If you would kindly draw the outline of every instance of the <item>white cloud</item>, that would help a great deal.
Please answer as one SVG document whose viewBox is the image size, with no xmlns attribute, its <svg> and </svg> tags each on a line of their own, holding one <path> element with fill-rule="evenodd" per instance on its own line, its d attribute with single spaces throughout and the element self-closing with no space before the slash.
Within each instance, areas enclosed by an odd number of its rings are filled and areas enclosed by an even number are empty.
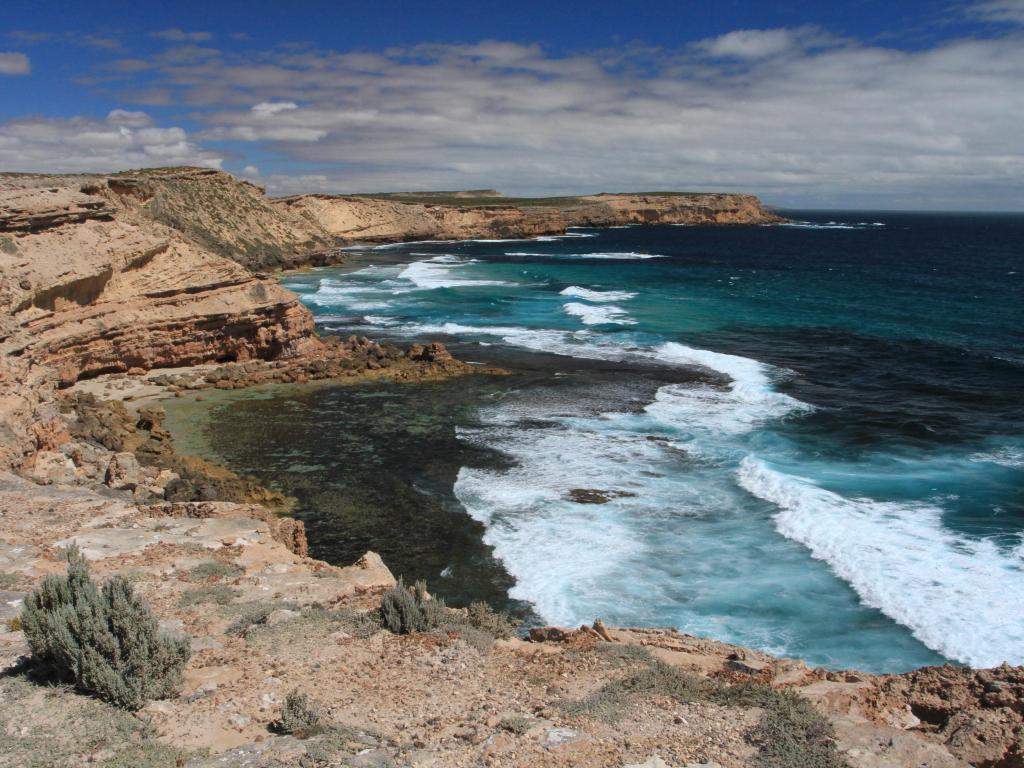
<svg viewBox="0 0 1024 768">
<path fill-rule="evenodd" d="M 177 28 L 170 28 L 151 33 L 149 36 L 173 42 L 203 42 L 211 40 L 213 36 L 210 32 L 202 31 L 187 32 Z"/>
<path fill-rule="evenodd" d="M 297 109 L 298 105 L 294 102 L 289 101 L 287 102 L 263 102 L 253 105 L 251 110 L 254 114 L 264 116 L 270 116 L 279 112 Z"/>
<path fill-rule="evenodd" d="M 0 75 L 22 75 L 30 73 L 30 60 L 25 54 L 17 52 L 0 52 Z"/>
<path fill-rule="evenodd" d="M 845 204 L 915 207 L 1019 207 L 1024 196 L 1024 40 L 1019 36 L 957 40 L 915 52 L 842 42 L 812 27 L 721 36 L 678 52 L 626 49 L 558 57 L 533 46 L 491 42 L 470 46 L 424 46 L 378 54 L 343 54 L 309 51 L 269 54 L 165 70 L 164 87 L 178 89 L 198 110 L 193 116 L 208 126 L 196 138 L 263 143 L 287 160 L 323 170 L 302 180 L 321 190 L 350 191 L 408 188 L 498 187 L 517 194 L 650 188 L 744 189 L 784 204 Z M 297 192 L 297 182 L 278 175 L 266 179 L 272 192 Z"/>
<path fill-rule="evenodd" d="M 259 177 L 259 170 L 256 166 L 252 165 L 246 165 L 242 171 L 242 175 L 248 177 L 254 178 Z"/>
<path fill-rule="evenodd" d="M 152 118 L 144 112 L 138 111 L 131 111 L 120 109 L 115 109 L 108 114 L 106 120 L 107 124 L 113 124 L 135 128 L 148 126 L 152 124 Z"/>
<path fill-rule="evenodd" d="M 186 132 L 179 127 L 155 127 L 146 113 L 113 110 L 104 121 L 84 117 L 64 118 L 26 118 L 0 123 L 0 167 L 10 170 L 27 170 L 45 172 L 102 172 L 122 169 L 166 165 L 193 165 L 220 167 L 223 159 L 218 155 L 202 149 L 188 139 Z"/>
<path fill-rule="evenodd" d="M 794 51 L 804 47 L 809 38 L 815 37 L 817 30 L 811 27 L 796 29 L 779 28 L 775 29 L 755 29 L 737 30 L 723 35 L 698 42 L 694 47 L 713 57 L 730 57 L 751 60 L 764 58 Z"/>
<path fill-rule="evenodd" d="M 20 155 L 3 143 L 17 121 L 0 125 L 0 167 L 27 168 L 33 157 L 57 170 L 74 164 L 109 167 L 145 164 L 153 158 L 191 156 L 182 162 L 219 163 L 220 154 L 202 150 L 203 141 L 235 141 L 273 157 L 275 172 L 291 163 L 304 175 L 278 173 L 265 177 L 271 192 L 497 187 L 511 193 L 541 194 L 659 188 L 745 190 L 779 204 L 832 206 L 1021 208 L 1024 186 L 1024 33 L 1004 30 L 1002 36 L 953 40 L 913 51 L 859 44 L 807 26 L 780 30 L 741 30 L 672 51 L 635 46 L 558 56 L 532 45 L 487 40 L 473 45 L 425 45 L 376 53 L 327 53 L 302 46 L 221 55 L 150 59 L 153 68 L 124 85 L 130 103 L 186 104 L 202 129 L 190 133 L 140 121 L 139 113 L 114 112 L 107 121 L 34 121 L 41 137 L 56 133 L 45 152 Z M 84 152 L 75 131 L 103 162 Z"/>
<path fill-rule="evenodd" d="M 983 0 L 974 4 L 968 8 L 968 14 L 990 21 L 1004 23 L 1024 24 L 1024 0 Z"/>
</svg>

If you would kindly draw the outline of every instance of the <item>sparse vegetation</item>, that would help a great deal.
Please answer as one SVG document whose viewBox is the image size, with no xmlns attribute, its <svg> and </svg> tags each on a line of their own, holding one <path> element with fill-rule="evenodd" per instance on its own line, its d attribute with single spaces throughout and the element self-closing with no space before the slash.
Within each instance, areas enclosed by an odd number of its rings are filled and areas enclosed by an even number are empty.
<svg viewBox="0 0 1024 768">
<path fill-rule="evenodd" d="M 499 728 L 508 732 L 518 735 L 526 734 L 530 727 L 530 720 L 522 715 L 512 715 L 501 719 L 498 725 Z"/>
<path fill-rule="evenodd" d="M 322 710 L 319 704 L 312 700 L 305 694 L 296 689 L 287 694 L 282 709 L 281 716 L 276 725 L 279 732 L 301 738 L 307 738 L 322 732 L 325 727 L 321 724 L 322 716 Z"/>
<path fill-rule="evenodd" d="M 420 581 L 410 588 L 400 578 L 396 586 L 382 596 L 378 614 L 381 626 L 395 634 L 411 634 L 423 632 L 433 632 L 455 636 L 484 655 L 490 651 L 496 638 L 509 638 L 515 635 L 516 625 L 507 615 L 497 612 L 487 604 L 480 602 L 473 603 L 465 610 L 448 608 L 442 599 L 428 596 L 424 582 Z"/>
<path fill-rule="evenodd" d="M 244 573 L 243 569 L 232 563 L 211 560 L 201 563 L 190 570 L 188 576 L 189 580 L 195 582 L 200 582 L 228 578 L 236 578 Z"/>
<path fill-rule="evenodd" d="M 467 609 L 466 619 L 471 626 L 500 639 L 509 639 L 515 635 L 518 623 L 511 620 L 506 614 L 495 611 L 489 604 L 482 602 L 472 602 Z"/>
<path fill-rule="evenodd" d="M 78 688 L 126 709 L 139 709 L 149 698 L 162 698 L 174 692 L 180 683 L 183 669 L 190 655 L 190 640 L 160 630 L 157 620 L 143 600 L 135 594 L 131 582 L 117 575 L 100 588 L 91 578 L 85 558 L 75 547 L 67 552 L 68 565 L 66 576 L 50 575 L 26 598 L 21 617 L 22 627 L 35 660 L 61 679 L 72 681 Z"/>
<path fill-rule="evenodd" d="M 290 602 L 256 601 L 237 606 L 237 618 L 225 630 L 226 634 L 237 636 L 245 636 L 252 627 L 264 624 L 270 614 L 276 610 L 299 610 L 299 605 Z"/>
<path fill-rule="evenodd" d="M 638 697 L 662 696 L 684 703 L 702 701 L 729 707 L 760 708 L 764 711 L 758 723 L 746 738 L 759 749 L 758 765 L 764 768 L 849 768 L 835 747 L 833 730 L 829 722 L 810 702 L 792 691 L 779 691 L 765 685 L 750 683 L 728 686 L 717 681 L 682 671 L 662 662 L 649 660 L 634 672 L 607 684 L 582 700 L 561 702 L 561 709 L 568 715 L 590 717 L 611 722 L 619 720 L 628 713 L 631 701 Z"/>
<path fill-rule="evenodd" d="M 15 573 L 0 572 L 0 589 L 10 589 L 18 583 L 19 579 L 19 575 Z"/>
<path fill-rule="evenodd" d="M 213 584 L 187 590 L 183 593 L 179 603 L 183 607 L 187 607 L 204 604 L 228 605 L 239 595 L 239 591 L 225 585 Z"/>
<path fill-rule="evenodd" d="M 0 735 L 0 768 L 50 768 L 54 766 L 79 766 L 88 762 L 105 768 L 174 768 L 183 764 L 190 755 L 185 751 L 159 742 L 144 722 L 130 713 L 90 696 L 79 695 L 66 686 L 40 686 L 21 673 L 0 674 Z"/>
<path fill-rule="evenodd" d="M 383 626 L 394 634 L 410 634 L 438 629 L 443 625 L 448 617 L 448 613 L 444 600 L 428 597 L 425 582 L 419 581 L 411 589 L 405 586 L 403 580 L 399 578 L 397 585 L 382 596 L 380 607 L 380 613 Z"/>
</svg>

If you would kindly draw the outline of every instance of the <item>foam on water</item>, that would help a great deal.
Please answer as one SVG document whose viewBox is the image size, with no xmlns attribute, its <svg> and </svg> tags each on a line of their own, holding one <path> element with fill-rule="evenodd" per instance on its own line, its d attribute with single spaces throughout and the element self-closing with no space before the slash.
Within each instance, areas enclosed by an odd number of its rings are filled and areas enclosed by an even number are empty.
<svg viewBox="0 0 1024 768">
<path fill-rule="evenodd" d="M 606 252 L 584 253 L 567 253 L 521 252 L 505 252 L 504 255 L 510 257 L 541 257 L 563 259 L 599 259 L 622 260 L 639 260 L 668 258 L 664 255 L 633 252 Z"/>
<path fill-rule="evenodd" d="M 1015 469 L 1020 469 L 1024 468 L 1024 449 L 1011 446 L 1007 446 L 987 452 L 980 452 L 970 455 L 969 459 L 974 462 L 992 463 L 1005 467 Z"/>
<path fill-rule="evenodd" d="M 852 586 L 865 604 L 875 607 L 908 628 L 929 647 L 963 663 L 981 667 L 1024 663 L 1024 628 L 1020 621 L 1020 608 L 1024 603 L 1024 546 L 1007 551 L 988 539 L 974 539 L 954 533 L 942 524 L 943 509 L 935 504 L 883 502 L 865 498 L 849 499 L 816 485 L 812 481 L 771 469 L 765 461 L 746 456 L 737 471 L 740 484 L 752 494 L 781 508 L 775 522 L 780 533 L 806 546 L 814 557 L 827 562 L 837 575 Z"/>
<path fill-rule="evenodd" d="M 659 389 L 655 401 L 647 406 L 647 412 L 663 421 L 678 424 L 705 425 L 712 429 L 730 432 L 745 432 L 766 421 L 813 410 L 812 406 L 773 389 L 771 379 L 774 372 L 770 366 L 748 358 L 692 348 L 678 343 L 671 342 L 658 347 L 655 353 L 658 359 L 678 365 L 703 367 L 728 377 L 732 381 L 725 389 L 708 385 L 668 385 Z"/>
<path fill-rule="evenodd" d="M 603 291 L 588 289 L 577 286 L 570 286 L 560 291 L 560 295 L 579 298 L 593 302 L 607 302 L 626 301 L 633 298 L 637 295 L 635 292 L 621 291 Z"/>
<path fill-rule="evenodd" d="M 472 286 L 495 286 L 512 285 L 504 281 L 472 279 L 456 276 L 455 271 L 459 266 L 477 263 L 473 260 L 465 259 L 446 254 L 415 262 L 409 265 L 399 273 L 398 278 L 411 282 L 419 289 L 429 290 L 441 288 L 452 288 Z"/>
<path fill-rule="evenodd" d="M 628 317 L 625 310 L 613 305 L 597 306 L 575 302 L 569 302 L 563 305 L 563 310 L 568 314 L 579 318 L 584 325 L 597 325 L 608 324 L 629 325 L 636 324 L 636 321 Z"/>
<path fill-rule="evenodd" d="M 331 308 L 342 305 L 355 312 L 380 309 L 392 306 L 386 297 L 388 292 L 383 292 L 379 287 L 354 285 L 324 277 L 319 283 L 318 289 L 308 299 L 321 307 Z"/>
</svg>

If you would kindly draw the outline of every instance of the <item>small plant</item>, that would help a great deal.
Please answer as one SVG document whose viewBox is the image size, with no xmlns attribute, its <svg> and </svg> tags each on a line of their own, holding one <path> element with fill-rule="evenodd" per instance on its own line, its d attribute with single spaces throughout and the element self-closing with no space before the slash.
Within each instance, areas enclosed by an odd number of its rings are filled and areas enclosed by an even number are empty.
<svg viewBox="0 0 1024 768">
<path fill-rule="evenodd" d="M 201 604 L 207 604 L 228 605 L 239 595 L 239 591 L 225 585 L 213 584 L 186 590 L 181 597 L 179 603 L 183 608 Z"/>
<path fill-rule="evenodd" d="M 15 573 L 0 572 L 0 589 L 10 589 L 18 583 L 19 579 L 19 575 Z"/>
<path fill-rule="evenodd" d="M 472 602 L 467 609 L 467 621 L 473 627 L 489 634 L 495 638 L 504 639 L 512 638 L 515 634 L 518 624 L 509 618 L 506 614 L 495 611 L 489 604 L 482 602 Z"/>
<path fill-rule="evenodd" d="M 156 619 L 144 601 L 136 595 L 130 582 L 116 575 L 100 589 L 90 576 L 86 560 L 75 546 L 67 551 L 68 568 L 65 576 L 50 575 L 26 598 L 21 616 L 22 627 L 34 658 L 83 690 L 121 707 L 133 710 L 141 708 L 148 699 L 164 697 L 173 693 L 180 683 L 183 669 L 190 656 L 189 638 L 175 636 L 160 630 Z"/>
<path fill-rule="evenodd" d="M 505 717 L 499 722 L 498 727 L 508 732 L 518 735 L 526 734 L 530 727 L 530 720 L 521 715 L 513 715 Z"/>
<path fill-rule="evenodd" d="M 199 582 L 221 579 L 222 578 L 236 578 L 244 573 L 243 569 L 234 564 L 218 561 L 206 561 L 192 568 L 189 572 L 188 577 L 190 581 Z"/>
<path fill-rule="evenodd" d="M 300 606 L 292 602 L 255 601 L 238 606 L 239 612 L 236 619 L 225 630 L 226 634 L 236 636 L 244 637 L 252 627 L 265 624 L 270 614 L 277 610 L 299 610 Z"/>
<path fill-rule="evenodd" d="M 286 695 L 280 718 L 276 725 L 278 732 L 300 738 L 307 738 L 322 732 L 325 727 L 321 724 L 322 716 L 322 711 L 320 706 L 305 694 L 296 689 Z"/>
<path fill-rule="evenodd" d="M 439 628 L 446 623 L 447 611 L 444 601 L 438 598 L 431 598 L 427 595 L 425 582 L 419 581 L 411 589 L 405 586 L 400 577 L 397 585 L 382 596 L 380 610 L 382 625 L 394 634 L 411 634 Z"/>
</svg>

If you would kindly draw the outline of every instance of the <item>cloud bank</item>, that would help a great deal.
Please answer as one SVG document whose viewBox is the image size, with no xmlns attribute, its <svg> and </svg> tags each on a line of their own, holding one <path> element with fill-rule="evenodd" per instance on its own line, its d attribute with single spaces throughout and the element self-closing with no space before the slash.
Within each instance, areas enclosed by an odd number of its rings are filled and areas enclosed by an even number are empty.
<svg viewBox="0 0 1024 768">
<path fill-rule="evenodd" d="M 134 111 L 114 110 L 101 120 L 78 117 L 69 119 L 27 118 L 11 121 L 0 125 L 0 169 L 15 171 L 61 172 L 111 171 L 121 169 L 168 165 L 193 165 L 221 167 L 222 158 L 215 153 L 205 150 L 188 140 L 186 133 L 181 127 L 157 127 L 146 113 Z"/>
<path fill-rule="evenodd" d="M 168 104 L 190 112 L 191 135 L 178 128 L 137 128 L 112 121 L 26 119 L 0 125 L 0 164 L 75 169 L 151 164 L 162 157 L 214 165 L 226 157 L 252 177 L 258 164 L 272 193 L 492 187 L 523 194 L 650 189 L 741 189 L 783 205 L 838 205 L 919 208 L 1023 208 L 1024 193 L 1024 35 L 1013 21 L 1024 4 L 1015 0 L 994 0 L 972 6 L 970 11 L 1009 27 L 990 37 L 957 39 L 911 51 L 838 38 L 817 27 L 735 31 L 672 51 L 641 46 L 558 55 L 536 46 L 494 40 L 468 45 L 423 45 L 380 52 L 334 52 L 293 45 L 235 54 L 193 45 L 202 33 L 160 33 L 178 47 L 116 65 L 119 91 L 127 104 Z"/>
<path fill-rule="evenodd" d="M 30 73 L 30 63 L 29 59 L 25 54 L 16 52 L 0 52 L 0 75 L 26 75 Z"/>
</svg>

